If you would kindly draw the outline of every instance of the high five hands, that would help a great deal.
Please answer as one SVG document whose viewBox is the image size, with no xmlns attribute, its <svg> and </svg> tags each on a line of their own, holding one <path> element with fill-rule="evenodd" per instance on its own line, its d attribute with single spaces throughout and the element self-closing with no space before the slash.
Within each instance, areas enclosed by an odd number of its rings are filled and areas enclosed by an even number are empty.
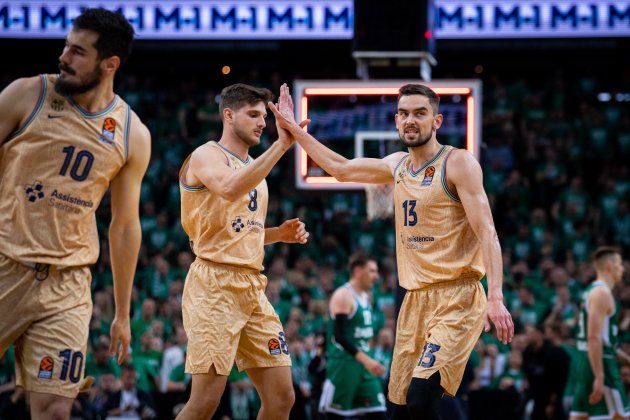
<svg viewBox="0 0 630 420">
<path fill-rule="evenodd" d="M 285 82 L 280 89 L 280 95 L 278 99 L 278 103 L 273 105 L 272 101 L 268 103 L 269 108 L 274 114 L 276 119 L 276 123 L 279 129 L 285 130 L 291 133 L 291 129 L 295 129 L 296 123 L 294 115 L 294 105 L 287 85 Z M 301 128 L 305 127 L 311 120 L 306 119 L 297 124 Z"/>
</svg>

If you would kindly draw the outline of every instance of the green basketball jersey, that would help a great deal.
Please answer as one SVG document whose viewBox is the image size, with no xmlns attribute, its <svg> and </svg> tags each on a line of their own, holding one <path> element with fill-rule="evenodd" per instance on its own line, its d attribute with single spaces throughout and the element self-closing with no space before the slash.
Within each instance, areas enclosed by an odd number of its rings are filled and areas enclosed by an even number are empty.
<svg viewBox="0 0 630 420">
<path fill-rule="evenodd" d="M 342 286 L 350 290 L 354 296 L 355 304 L 353 312 L 349 314 L 346 334 L 348 338 L 356 347 L 360 351 L 368 353 L 369 349 L 369 340 L 373 337 L 374 333 L 372 325 L 372 312 L 365 292 L 360 295 L 347 283 Z M 332 314 L 328 324 L 328 358 L 346 358 L 355 359 L 338 344 L 334 341 L 334 314 Z"/>
<path fill-rule="evenodd" d="M 602 331 L 603 355 L 604 358 L 616 358 L 616 351 L 618 343 L 618 325 L 619 311 L 615 302 L 615 309 L 612 315 L 605 317 L 604 324 Z M 577 344 L 577 350 L 583 352 L 588 352 L 588 346 L 587 342 L 588 336 L 588 321 L 587 302 L 590 292 L 597 287 L 608 287 L 605 282 L 596 279 L 585 291 L 582 298 L 582 308 L 580 312 L 578 327 Z"/>
</svg>

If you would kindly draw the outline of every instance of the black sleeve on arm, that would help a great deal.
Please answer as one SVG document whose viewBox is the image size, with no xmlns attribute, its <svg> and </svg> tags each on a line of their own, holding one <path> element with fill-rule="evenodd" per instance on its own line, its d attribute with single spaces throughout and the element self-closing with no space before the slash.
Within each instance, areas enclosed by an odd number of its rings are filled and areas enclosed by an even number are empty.
<svg viewBox="0 0 630 420">
<path fill-rule="evenodd" d="M 334 329 L 334 338 L 335 342 L 342 346 L 342 348 L 352 356 L 354 357 L 359 351 L 353 343 L 347 338 L 346 333 L 348 318 L 348 314 L 335 314 Z"/>
</svg>

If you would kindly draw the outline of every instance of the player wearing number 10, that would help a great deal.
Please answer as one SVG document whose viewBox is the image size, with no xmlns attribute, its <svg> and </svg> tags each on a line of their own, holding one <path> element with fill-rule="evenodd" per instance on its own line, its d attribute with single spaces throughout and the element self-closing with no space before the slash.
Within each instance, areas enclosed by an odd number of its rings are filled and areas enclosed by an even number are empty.
<svg viewBox="0 0 630 420">
<path fill-rule="evenodd" d="M 126 103 L 113 92 L 114 74 L 129 55 L 134 31 L 122 15 L 101 9 L 86 9 L 74 22 L 59 60 L 60 74 L 17 79 L 0 94 L 0 308 L 0 355 L 15 343 L 17 383 L 30 392 L 31 415 L 35 419 L 54 419 L 69 418 L 73 400 L 82 386 L 84 359 L 92 310 L 89 266 L 97 261 L 100 248 L 94 213 L 111 183 L 110 257 L 113 271 L 116 314 L 111 326 L 111 353 L 121 343 L 118 356 L 119 364 L 126 356 L 130 339 L 129 319 L 131 290 L 141 238 L 138 208 L 140 185 L 150 158 L 150 133 Z"/>
<path fill-rule="evenodd" d="M 393 414 L 395 419 L 438 419 L 439 401 L 443 393 L 454 395 L 459 387 L 466 363 L 482 329 L 485 314 L 494 323 L 499 339 L 505 343 L 511 340 L 513 333 L 513 320 L 503 304 L 501 252 L 487 198 L 482 185 L 482 171 L 477 161 L 468 152 L 438 143 L 436 135 L 444 117 L 438 113 L 439 97 L 429 87 L 411 84 L 400 87 L 395 122 L 402 142 L 408 149 L 408 153 L 398 152 L 381 159 L 359 158 L 348 160 L 323 145 L 298 127 L 294 120 L 292 108 L 272 108 L 279 126 L 291 132 L 295 139 L 319 165 L 338 180 L 368 183 L 395 183 L 394 195 L 399 283 L 406 291 L 397 324 L 395 345 L 389 384 L 389 399 L 396 405 Z M 486 272 L 489 289 L 486 309 L 486 298 L 480 280 Z M 491 326 L 486 318 L 486 331 Z"/>
</svg>

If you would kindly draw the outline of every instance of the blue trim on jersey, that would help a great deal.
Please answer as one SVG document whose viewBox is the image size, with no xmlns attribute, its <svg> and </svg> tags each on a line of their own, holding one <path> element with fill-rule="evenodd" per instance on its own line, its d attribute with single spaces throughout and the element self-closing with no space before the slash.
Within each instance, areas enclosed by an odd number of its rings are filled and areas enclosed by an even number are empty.
<svg viewBox="0 0 630 420">
<path fill-rule="evenodd" d="M 114 108 L 118 103 L 120 97 L 116 94 L 113 100 L 105 109 L 95 113 L 91 113 L 85 110 L 70 97 L 68 96 L 67 98 L 70 104 L 77 110 L 82 114 L 82 116 L 88 119 L 96 118 L 105 115 L 114 109 Z"/>
<path fill-rule="evenodd" d="M 185 160 L 179 172 L 179 183 L 181 187 L 190 192 L 196 192 L 201 191 L 206 189 L 207 188 L 203 185 L 197 186 L 191 186 L 186 184 L 183 179 L 184 179 L 183 174 L 184 170 L 187 170 L 188 165 L 190 159 L 192 155 L 189 155 Z"/>
<path fill-rule="evenodd" d="M 441 182 L 444 190 L 448 197 L 452 199 L 452 200 L 456 202 L 461 203 L 461 201 L 455 194 L 451 192 L 448 186 L 446 179 L 446 163 L 448 158 L 450 154 L 454 149 L 451 149 L 447 154 L 444 159 L 444 161 L 442 165 L 441 176 Z"/>
<path fill-rule="evenodd" d="M 30 123 L 34 120 L 41 110 L 45 101 L 45 99 L 47 88 L 47 79 L 45 74 L 41 74 L 40 77 L 41 84 L 40 93 L 38 100 L 32 112 L 29 116 L 25 123 L 21 126 L 7 138 L 7 141 L 11 139 L 22 133 Z"/>
<path fill-rule="evenodd" d="M 192 192 L 196 192 L 201 191 L 206 189 L 206 187 L 202 185 L 200 186 L 190 186 L 186 184 L 182 181 L 180 179 L 180 182 L 179 182 L 182 188 L 183 188 L 187 191 Z"/>
<path fill-rule="evenodd" d="M 410 165 L 409 172 L 412 177 L 416 177 L 419 173 L 423 172 L 423 171 L 440 157 L 444 151 L 446 147 L 446 145 L 444 145 L 436 155 L 428 162 L 415 172 L 411 166 Z"/>
<path fill-rule="evenodd" d="M 407 154 L 399 161 L 395 168 L 394 173 L 395 174 L 400 166 L 404 163 L 404 162 L 409 156 L 409 154 Z"/>
<path fill-rule="evenodd" d="M 252 158 L 248 155 L 247 159 L 248 160 L 244 161 L 229 150 L 221 145 L 217 142 L 216 144 L 222 149 L 237 159 L 245 165 L 249 164 L 251 162 Z"/>
<path fill-rule="evenodd" d="M 126 116 L 125 121 L 124 136 L 123 140 L 124 148 L 125 160 L 129 159 L 128 158 L 128 148 L 129 134 L 130 128 L 131 110 L 129 105 L 127 103 L 126 110 Z"/>
</svg>

